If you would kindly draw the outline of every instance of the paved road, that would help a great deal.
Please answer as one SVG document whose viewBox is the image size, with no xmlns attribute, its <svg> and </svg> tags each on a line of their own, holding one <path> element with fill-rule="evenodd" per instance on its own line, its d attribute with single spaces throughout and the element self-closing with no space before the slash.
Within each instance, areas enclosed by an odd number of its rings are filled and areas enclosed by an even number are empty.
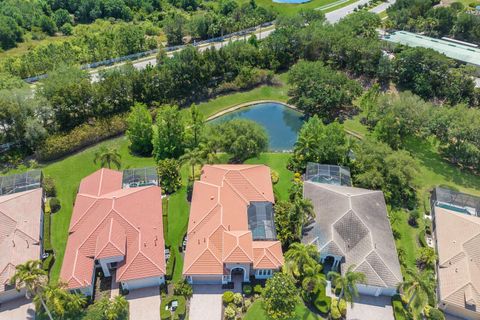
<svg viewBox="0 0 480 320">
<path fill-rule="evenodd" d="M 388 0 L 388 1 L 381 4 L 369 10 L 370 12 L 375 13 L 380 13 L 384 11 L 389 7 L 394 4 L 396 0 Z"/>
<path fill-rule="evenodd" d="M 354 3 L 330 12 L 326 14 L 326 19 L 331 23 L 335 23 L 347 15 L 353 12 L 355 8 L 359 6 L 369 2 L 369 0 L 360 0 Z M 237 37 L 231 38 L 225 41 L 208 44 L 198 47 L 199 51 L 204 51 L 209 48 L 214 47 L 218 49 L 232 41 L 242 40 L 246 37 L 241 37 Z M 145 68 L 149 65 L 156 66 L 156 57 L 150 57 L 131 63 L 135 68 L 140 70 Z M 258 30 L 253 33 L 258 37 L 256 38 L 262 39 L 270 35 L 275 29 L 274 27 L 270 27 L 262 30 Z M 389 6 L 395 2 L 395 0 L 390 0 L 386 3 L 384 3 L 372 9 L 371 11 L 377 13 L 385 10 Z M 99 70 L 92 70 L 90 73 L 92 82 L 96 82 L 99 81 Z M 167 56 L 173 56 L 174 52 L 170 52 Z M 120 65 L 111 66 L 116 67 Z M 377 8 L 382 7 L 379 9 Z"/>
</svg>

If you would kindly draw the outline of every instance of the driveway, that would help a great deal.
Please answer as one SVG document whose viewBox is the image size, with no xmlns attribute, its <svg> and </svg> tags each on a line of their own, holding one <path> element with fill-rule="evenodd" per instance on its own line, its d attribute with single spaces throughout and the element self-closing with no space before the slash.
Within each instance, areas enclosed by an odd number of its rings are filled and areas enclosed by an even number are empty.
<svg viewBox="0 0 480 320">
<path fill-rule="evenodd" d="M 35 312 L 34 306 L 31 300 L 27 300 L 27 299 L 23 297 L 14 300 L 3 303 L 0 306 L 0 320 L 25 320 L 23 319 L 31 320 L 35 319 Z"/>
<path fill-rule="evenodd" d="M 193 295 L 190 301 L 189 320 L 222 320 L 222 297 L 223 291 L 220 285 L 193 285 Z"/>
<path fill-rule="evenodd" d="M 358 300 L 354 303 L 354 307 L 352 309 L 349 304 L 347 312 L 347 320 L 366 320 L 364 319 L 373 320 L 394 320 L 393 310 L 391 304 L 391 297 L 379 296 L 380 297 L 368 296 L 360 296 Z"/>
<path fill-rule="evenodd" d="M 160 305 L 161 301 L 159 287 L 155 286 L 156 287 L 151 287 L 134 290 L 130 291 L 126 297 L 129 305 L 130 320 L 160 320 Z"/>
</svg>

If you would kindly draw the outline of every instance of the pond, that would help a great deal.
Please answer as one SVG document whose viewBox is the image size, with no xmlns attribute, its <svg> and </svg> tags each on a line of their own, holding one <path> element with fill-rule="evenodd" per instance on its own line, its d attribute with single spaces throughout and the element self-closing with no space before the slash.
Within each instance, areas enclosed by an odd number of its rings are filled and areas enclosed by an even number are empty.
<svg viewBox="0 0 480 320">
<path fill-rule="evenodd" d="M 297 139 L 297 135 L 303 123 L 303 115 L 299 112 L 279 103 L 262 103 L 253 105 L 233 111 L 212 120 L 208 123 L 219 123 L 238 118 L 253 120 L 265 128 L 269 137 L 269 150 L 274 151 L 287 151 L 292 150 Z"/>
</svg>

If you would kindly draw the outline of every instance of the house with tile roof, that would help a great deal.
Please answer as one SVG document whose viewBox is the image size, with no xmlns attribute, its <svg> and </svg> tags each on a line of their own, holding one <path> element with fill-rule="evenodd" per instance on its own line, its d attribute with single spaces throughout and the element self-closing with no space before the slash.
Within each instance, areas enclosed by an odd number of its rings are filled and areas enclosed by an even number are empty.
<svg viewBox="0 0 480 320">
<path fill-rule="evenodd" d="M 403 279 L 391 227 L 387 215 L 385 200 L 382 192 L 340 185 L 304 181 L 304 197 L 312 201 L 316 215 L 315 219 L 305 227 L 302 242 L 308 244 L 315 244 L 318 248 L 322 263 L 331 263 L 334 270 L 339 270 L 343 275 L 351 265 L 355 265 L 354 270 L 366 274 L 366 283 L 358 285 L 359 292 L 365 295 L 380 296 L 378 295 L 393 296 L 397 291 L 397 286 Z"/>
<path fill-rule="evenodd" d="M 480 198 L 448 190 L 437 188 L 432 195 L 432 211 L 434 238 L 438 257 L 437 272 L 438 287 L 437 292 L 439 308 L 448 314 L 465 319 L 480 319 Z"/>
<path fill-rule="evenodd" d="M 40 260 L 43 252 L 43 221 L 44 213 L 43 209 L 44 201 L 43 190 L 39 184 L 32 188 L 26 188 L 17 184 L 17 188 L 10 188 L 0 196 L 0 304 L 25 295 L 24 290 L 17 291 L 9 281 L 16 271 L 16 266 L 24 263 L 30 260 Z M 27 191 L 18 191 L 27 189 Z"/>
<path fill-rule="evenodd" d="M 115 281 L 119 282 L 123 288 L 129 290 L 158 285 L 164 282 L 165 270 L 165 254 L 162 215 L 162 196 L 160 187 L 154 185 L 140 187 L 122 188 L 122 172 L 103 168 L 86 177 L 81 181 L 75 202 L 69 229 L 69 235 L 61 272 L 60 279 L 67 283 L 69 290 L 83 293 L 87 295 L 92 295 L 96 272 L 94 271 L 101 269 L 106 277 L 115 275 Z"/>
<path fill-rule="evenodd" d="M 275 271 L 279 270 L 284 263 L 281 244 L 276 238 L 275 226 L 273 218 L 274 212 L 274 198 L 270 170 L 266 165 L 207 165 L 202 168 L 201 179 L 194 184 L 188 228 L 183 274 L 190 283 L 197 284 L 224 284 L 230 282 L 232 273 L 241 272 L 244 281 L 249 281 L 251 275 L 260 279 L 271 277 Z"/>
</svg>

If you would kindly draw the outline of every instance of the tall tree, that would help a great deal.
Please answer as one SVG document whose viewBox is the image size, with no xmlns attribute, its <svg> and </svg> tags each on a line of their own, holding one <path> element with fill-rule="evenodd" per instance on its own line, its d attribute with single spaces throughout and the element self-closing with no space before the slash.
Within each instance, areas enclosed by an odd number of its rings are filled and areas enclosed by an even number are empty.
<svg viewBox="0 0 480 320">
<path fill-rule="evenodd" d="M 153 149 L 152 141 L 153 131 L 153 124 L 151 115 L 147 108 L 145 104 L 136 103 L 132 108 L 127 120 L 128 130 L 127 128 L 126 134 L 130 141 L 130 148 L 133 153 L 144 155 L 150 155 Z"/>
<path fill-rule="evenodd" d="M 186 163 L 191 166 L 192 171 L 191 174 L 191 181 L 195 180 L 195 168 L 197 165 L 201 166 L 205 161 L 203 157 L 204 155 L 203 151 L 199 148 L 198 147 L 193 149 L 189 149 L 189 148 L 185 149 L 185 153 L 179 158 L 182 163 Z"/>
<path fill-rule="evenodd" d="M 201 114 L 196 104 L 192 104 L 189 115 L 188 122 L 187 121 L 188 127 L 188 132 L 191 137 L 191 141 L 190 146 L 191 148 L 195 148 L 199 146 L 200 141 L 202 137 L 205 125 L 204 118 L 203 114 Z"/>
<path fill-rule="evenodd" d="M 342 288 L 339 297 L 339 301 L 343 298 L 353 306 L 355 297 L 356 299 L 359 295 L 357 285 L 361 283 L 365 283 L 366 277 L 364 273 L 354 271 L 356 265 L 350 265 L 345 273 L 344 277 L 339 273 L 334 271 L 330 271 L 327 276 L 332 280 L 332 282 L 336 288 Z"/>
<path fill-rule="evenodd" d="M 86 303 L 86 299 L 83 295 L 79 294 L 75 294 L 68 292 L 66 284 L 62 283 L 58 283 L 56 284 L 50 284 L 46 285 L 43 291 L 42 297 L 44 298 L 46 304 L 56 319 L 70 319 L 78 316 L 78 314 L 82 312 L 83 308 Z M 41 309 L 40 308 L 41 302 L 38 295 L 33 299 L 37 306 L 37 310 Z"/>
<path fill-rule="evenodd" d="M 295 288 L 294 280 L 291 276 L 285 273 L 278 272 L 273 275 L 273 278 L 268 279 L 262 294 L 266 313 L 272 319 L 276 320 L 293 318 L 295 314 L 295 308 L 298 301 L 298 292 L 296 286 Z"/>
<path fill-rule="evenodd" d="M 23 264 L 17 265 L 15 275 L 10 279 L 10 283 L 15 285 L 16 289 L 20 291 L 21 289 L 26 288 L 26 297 L 28 298 L 37 297 L 40 303 L 47 314 L 50 320 L 53 320 L 52 314 L 45 303 L 43 296 L 43 291 L 46 285 L 47 281 L 47 273 L 41 268 L 41 264 L 42 264 L 40 260 L 29 260 Z"/>
<path fill-rule="evenodd" d="M 157 115 L 156 126 L 153 137 L 153 155 L 156 161 L 167 158 L 177 158 L 183 154 L 184 150 L 184 139 L 185 125 L 179 110 L 177 106 L 163 106 L 159 108 Z"/>
<path fill-rule="evenodd" d="M 95 153 L 94 158 L 94 162 L 95 164 L 100 163 L 101 168 L 102 167 L 107 167 L 111 170 L 112 165 L 115 165 L 119 170 L 121 166 L 121 156 L 115 148 L 108 148 L 104 146 L 103 146 Z"/>
<path fill-rule="evenodd" d="M 435 277 L 431 270 L 426 270 L 421 272 L 411 269 L 407 269 L 408 278 L 398 286 L 400 293 L 405 296 L 408 300 L 406 308 L 411 312 L 415 320 L 420 319 L 428 303 L 435 295 L 434 289 Z"/>
<path fill-rule="evenodd" d="M 317 293 L 318 293 L 321 288 L 327 285 L 326 277 L 322 272 L 323 266 L 319 263 L 312 265 L 306 265 L 304 268 L 304 272 L 302 282 L 301 281 L 302 288 L 306 294 L 310 299 Z"/>
<path fill-rule="evenodd" d="M 351 110 L 353 99 L 361 93 L 361 86 L 355 81 L 350 79 L 344 74 L 334 70 L 319 61 L 312 62 L 300 61 L 290 70 L 288 82 L 291 86 L 289 93 L 291 97 L 289 102 L 295 105 L 308 116 L 318 115 L 326 122 L 330 122 L 336 120 L 341 114 Z"/>
<path fill-rule="evenodd" d="M 172 193 L 179 189 L 181 185 L 180 162 L 175 159 L 168 158 L 164 159 L 158 161 L 157 166 L 157 171 L 162 189 L 168 194 Z"/>
</svg>

